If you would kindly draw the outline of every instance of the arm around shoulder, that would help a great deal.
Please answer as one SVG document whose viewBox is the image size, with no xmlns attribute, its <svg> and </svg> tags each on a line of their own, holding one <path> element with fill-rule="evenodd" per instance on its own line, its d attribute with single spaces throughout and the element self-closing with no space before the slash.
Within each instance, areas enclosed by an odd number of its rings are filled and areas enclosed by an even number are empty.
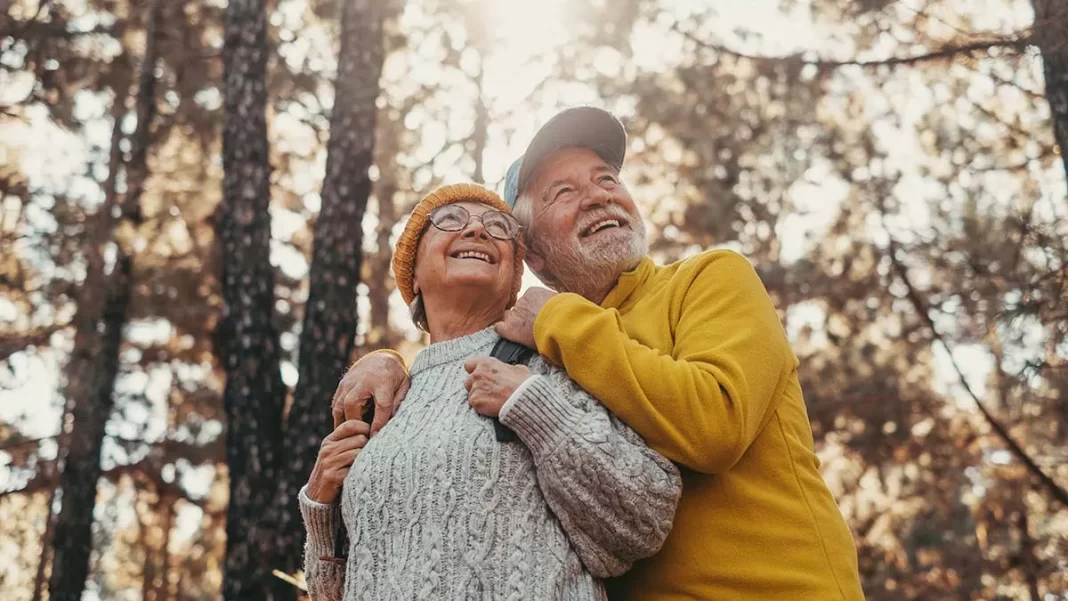
<svg viewBox="0 0 1068 601">
<path fill-rule="evenodd" d="M 555 364 L 566 366 L 569 375 L 642 436 L 651 447 L 678 463 L 701 473 L 721 473 L 735 464 L 752 443 L 773 406 L 795 361 L 774 307 L 756 272 L 745 258 L 730 251 L 710 251 L 682 265 L 667 284 L 676 288 L 671 311 L 677 315 L 671 348 L 651 348 L 631 338 L 623 327 L 620 314 L 614 309 L 605 309 L 574 295 L 560 295 L 547 304 L 534 327 L 539 351 Z"/>
</svg>

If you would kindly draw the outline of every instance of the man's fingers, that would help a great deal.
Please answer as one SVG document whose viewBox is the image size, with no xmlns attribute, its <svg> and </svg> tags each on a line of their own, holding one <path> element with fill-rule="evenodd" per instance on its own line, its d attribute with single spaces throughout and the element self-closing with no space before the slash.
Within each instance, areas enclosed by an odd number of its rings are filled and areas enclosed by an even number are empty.
<svg viewBox="0 0 1068 601">
<path fill-rule="evenodd" d="M 355 383 L 351 383 L 347 382 L 343 379 L 339 385 L 332 401 L 332 411 L 334 415 L 335 427 L 341 424 L 346 419 L 347 407 L 353 392 L 356 387 Z"/>
<path fill-rule="evenodd" d="M 372 437 L 380 431 L 384 427 L 391 417 L 391 408 L 379 403 L 376 398 L 376 407 L 370 429 L 370 434 Z"/>
<path fill-rule="evenodd" d="M 501 338 L 512 341 L 516 340 L 514 329 L 508 321 L 497 322 L 495 326 L 496 332 Z"/>
<path fill-rule="evenodd" d="M 333 427 L 336 429 L 339 426 L 345 421 L 345 417 L 344 404 L 335 399 L 332 404 Z"/>
<path fill-rule="evenodd" d="M 409 380 L 406 378 L 399 387 L 394 397 L 392 406 L 391 417 L 396 414 L 396 413 L 406 396 L 410 385 Z"/>
<path fill-rule="evenodd" d="M 386 385 L 382 384 L 375 387 L 372 393 L 375 405 L 376 405 L 376 415 L 381 410 L 386 410 L 391 409 L 391 403 L 394 397 L 392 393 Z"/>
</svg>

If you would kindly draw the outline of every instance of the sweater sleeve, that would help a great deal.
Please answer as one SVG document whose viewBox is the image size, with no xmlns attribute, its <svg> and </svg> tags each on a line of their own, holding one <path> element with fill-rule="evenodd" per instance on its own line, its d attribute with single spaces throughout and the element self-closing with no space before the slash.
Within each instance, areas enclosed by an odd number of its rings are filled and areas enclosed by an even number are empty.
<svg viewBox="0 0 1068 601">
<path fill-rule="evenodd" d="M 341 601 L 342 597 L 345 571 L 345 565 L 322 560 L 321 556 L 332 556 L 334 552 L 334 538 L 337 528 L 337 522 L 340 518 L 336 505 L 328 505 L 316 502 L 307 497 L 306 490 L 302 487 L 298 495 L 300 507 L 307 533 L 304 568 L 309 595 L 312 601 Z"/>
<path fill-rule="evenodd" d="M 704 473 L 722 473 L 738 462 L 760 431 L 781 392 L 790 370 L 796 365 L 777 314 L 755 270 L 744 257 L 732 252 L 714 251 L 701 256 L 673 276 L 676 299 L 666 315 L 651 315 L 647 318 L 673 321 L 673 348 L 654 349 L 627 335 L 618 310 L 603 308 L 575 294 L 558 294 L 543 307 L 534 325 L 538 351 L 552 363 L 565 367 L 570 377 L 606 405 L 610 411 L 636 430 L 651 447 L 682 466 Z"/>
<path fill-rule="evenodd" d="M 627 571 L 636 560 L 650 556 L 660 549 L 670 530 L 681 491 L 681 477 L 675 465 L 647 447 L 636 433 L 610 414 L 604 407 L 567 378 L 564 372 L 554 368 L 550 374 L 534 376 L 501 408 L 500 421 L 514 430 L 533 455 L 539 485 L 547 502 L 559 520 L 574 548 L 591 574 L 604 579 Z"/>
</svg>

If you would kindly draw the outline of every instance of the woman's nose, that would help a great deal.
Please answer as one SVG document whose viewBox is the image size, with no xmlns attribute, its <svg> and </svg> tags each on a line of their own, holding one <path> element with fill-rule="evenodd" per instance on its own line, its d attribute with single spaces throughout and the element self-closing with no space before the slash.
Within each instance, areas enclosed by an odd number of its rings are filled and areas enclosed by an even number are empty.
<svg viewBox="0 0 1068 601">
<path fill-rule="evenodd" d="M 473 238 L 488 239 L 488 235 L 481 220 L 472 218 L 462 232 L 462 236 L 465 238 Z"/>
</svg>

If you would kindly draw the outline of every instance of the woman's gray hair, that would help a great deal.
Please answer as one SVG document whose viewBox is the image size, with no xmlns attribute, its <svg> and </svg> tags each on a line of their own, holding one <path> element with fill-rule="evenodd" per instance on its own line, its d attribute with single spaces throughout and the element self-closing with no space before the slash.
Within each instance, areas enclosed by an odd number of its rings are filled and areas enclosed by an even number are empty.
<svg viewBox="0 0 1068 601">
<path fill-rule="evenodd" d="M 429 328 L 425 306 L 423 300 L 422 294 L 418 292 L 409 307 L 411 317 L 416 326 L 425 332 L 429 332 Z"/>
</svg>

